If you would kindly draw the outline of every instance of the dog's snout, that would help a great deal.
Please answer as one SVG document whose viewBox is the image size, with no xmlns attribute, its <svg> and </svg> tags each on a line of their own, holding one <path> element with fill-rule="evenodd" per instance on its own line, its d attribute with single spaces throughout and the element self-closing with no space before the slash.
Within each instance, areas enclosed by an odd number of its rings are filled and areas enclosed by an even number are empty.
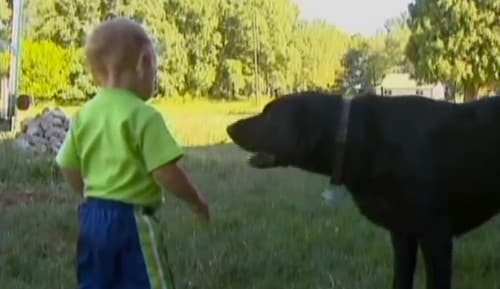
<svg viewBox="0 0 500 289">
<path fill-rule="evenodd" d="M 234 124 L 231 124 L 226 127 L 226 132 L 230 135 L 232 135 L 234 131 Z"/>
</svg>

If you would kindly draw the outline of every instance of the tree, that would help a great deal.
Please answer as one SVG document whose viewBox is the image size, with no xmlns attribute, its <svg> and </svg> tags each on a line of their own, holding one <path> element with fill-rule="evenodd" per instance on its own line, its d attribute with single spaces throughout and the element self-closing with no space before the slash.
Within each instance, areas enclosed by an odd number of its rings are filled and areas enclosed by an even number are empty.
<svg viewBox="0 0 500 289">
<path fill-rule="evenodd" d="M 186 53 L 184 47 L 184 39 L 173 22 L 168 17 L 170 12 L 167 6 L 167 1 L 161 0 L 113 0 L 109 1 L 63 0 L 31 0 L 26 10 L 27 24 L 26 22 L 27 37 L 37 41 L 50 41 L 65 48 L 75 50 L 80 57 L 76 57 L 71 63 L 72 67 L 71 80 L 72 84 L 79 91 L 73 90 L 71 94 L 80 96 L 78 91 L 87 95 L 93 92 L 93 84 L 88 73 L 81 50 L 84 44 L 88 32 L 98 23 L 114 16 L 126 16 L 144 24 L 154 39 L 159 52 L 159 92 L 163 95 L 169 95 L 176 94 L 184 88 L 184 77 L 187 72 Z"/>
<path fill-rule="evenodd" d="M 360 48 L 350 48 L 343 58 L 342 62 L 345 68 L 344 74 L 338 77 L 339 87 L 343 93 L 350 95 L 355 95 L 364 90 L 370 87 L 365 66 L 368 56 L 366 51 Z"/>
<path fill-rule="evenodd" d="M 63 47 L 81 47 L 85 42 L 86 33 L 102 19 L 101 5 L 100 1 L 74 0 L 30 0 L 28 5 L 26 5 L 25 13 L 27 21 L 26 26 L 26 38 L 36 40 L 51 41 Z"/>
<path fill-rule="evenodd" d="M 341 90 L 348 94 L 354 95 L 363 92 L 373 92 L 375 87 L 380 84 L 391 65 L 390 56 L 386 54 L 385 45 L 385 35 L 378 35 L 370 39 L 359 38 L 358 36 L 354 37 L 352 46 L 344 56 L 342 61 L 345 68 L 344 74 L 337 80 L 340 82 Z"/>
<path fill-rule="evenodd" d="M 465 101 L 474 100 L 480 87 L 487 86 L 500 78 L 500 2 L 496 0 L 416 0 L 415 4 L 410 5 L 409 10 L 410 16 L 408 23 L 411 33 L 407 49 L 407 56 L 414 65 L 416 77 L 421 80 L 433 82 L 440 81 L 460 84 L 463 88 Z"/>
<path fill-rule="evenodd" d="M 169 0 L 167 6 L 168 10 L 180 32 L 184 38 L 188 64 L 185 76 L 185 80 L 187 92 L 196 96 L 206 95 L 214 83 L 216 78 L 218 62 L 218 55 L 220 51 L 222 38 L 218 29 L 219 25 L 219 12 L 222 1 L 214 0 L 209 1 L 203 0 Z"/>
<path fill-rule="evenodd" d="M 7 0 L 0 0 L 0 52 L 2 49 L 2 41 L 7 41 L 9 38 L 8 32 L 9 34 L 10 21 L 12 14 L 11 8 L 9 6 Z"/>
<path fill-rule="evenodd" d="M 414 71 L 411 63 L 406 55 L 406 49 L 411 33 L 407 25 L 408 17 L 408 13 L 403 13 L 398 17 L 388 19 L 385 24 L 386 33 L 387 33 L 385 40 L 385 52 L 391 72 L 406 73 L 414 74 Z"/>
<path fill-rule="evenodd" d="M 361 37 L 351 37 L 346 33 L 323 21 L 307 21 L 298 19 L 299 11 L 297 5 L 291 0 L 143 0 L 95 0 L 91 1 L 77 0 L 30 0 L 26 8 L 26 37 L 36 42 L 48 41 L 68 52 L 67 66 L 70 70 L 68 87 L 60 98 L 71 99 L 84 99 L 92 95 L 96 88 L 92 80 L 83 56 L 83 47 L 87 35 L 97 23 L 114 16 L 127 16 L 143 24 L 152 37 L 158 52 L 159 86 L 158 96 L 187 95 L 229 98 L 252 95 L 255 89 L 262 94 L 310 89 L 336 89 L 340 78 L 345 85 L 369 89 L 379 82 L 389 67 L 406 68 L 407 59 L 403 54 L 408 32 L 404 18 L 393 19 L 387 26 L 387 33 L 368 39 Z M 1 18 L 5 13 L 1 5 L 12 1 L 0 0 Z M 41 80 L 31 79 L 34 83 L 45 80 L 45 76 L 40 76 Z M 0 65 L 0 72 L 5 70 Z"/>
<path fill-rule="evenodd" d="M 6 0 L 0 0 L 0 78 L 4 76 L 8 75 L 9 65 L 9 54 L 7 50 L 10 37 L 9 33 L 10 21 L 12 15 L 11 10 Z"/>
<path fill-rule="evenodd" d="M 297 76 L 302 88 L 313 88 L 326 89 L 334 87 L 337 78 L 343 73 L 344 67 L 342 63 L 342 59 L 348 50 L 349 44 L 349 36 L 335 27 L 322 21 L 314 21 L 302 24 L 298 30 L 297 43 L 302 59 L 302 68 L 300 72 Z"/>
<path fill-rule="evenodd" d="M 295 32 L 297 27 L 299 11 L 297 6 L 290 0 L 257 0 L 247 2 L 254 2 L 253 9 L 258 8 L 255 17 L 257 29 L 257 48 L 259 64 L 259 73 L 263 81 L 262 89 L 265 93 L 270 94 L 272 90 L 276 89 L 281 90 L 289 90 L 294 80 L 292 76 L 298 60 L 294 48 Z"/>
<path fill-rule="evenodd" d="M 251 6 L 251 1 L 228 0 L 223 2 L 220 13 L 220 17 L 218 30 L 221 36 L 221 46 L 218 58 L 217 81 L 215 81 L 211 89 L 213 95 L 227 96 L 232 95 L 228 84 L 232 83 L 232 79 L 228 79 L 231 75 L 228 70 L 231 65 L 234 71 L 240 70 L 233 68 L 241 67 L 241 75 L 237 77 L 243 81 L 240 93 L 248 96 L 252 94 L 255 81 L 254 52 L 256 52 L 256 44 L 253 31 L 254 26 L 253 18 L 256 7 Z"/>
<path fill-rule="evenodd" d="M 45 41 L 35 42 L 27 39 L 23 44 L 23 52 L 22 71 L 20 79 L 20 92 L 32 95 L 38 98 L 47 99 L 59 98 L 63 94 L 68 91 L 70 84 L 71 67 L 67 64 L 72 62 L 73 55 L 71 55 L 71 51 L 65 49 L 49 41 Z"/>
<path fill-rule="evenodd" d="M 10 53 L 7 51 L 3 51 L 5 52 L 0 52 L 0 78 L 7 76 L 8 76 L 9 71 L 10 59 Z"/>
<path fill-rule="evenodd" d="M 367 44 L 362 46 L 367 56 L 366 61 L 364 65 L 366 70 L 366 75 L 368 79 L 369 87 L 370 92 L 378 85 L 379 85 L 389 70 L 399 64 L 396 62 L 394 62 L 398 55 L 389 54 L 394 51 L 387 50 L 387 40 L 388 36 L 382 33 L 381 33 L 368 40 Z"/>
<path fill-rule="evenodd" d="M 214 94 L 225 98 L 234 99 L 238 97 L 241 93 L 245 83 L 245 77 L 243 73 L 243 66 L 240 60 L 226 59 L 220 69 L 222 70 L 218 74 L 218 83 L 217 87 L 218 91 L 214 91 Z"/>
</svg>

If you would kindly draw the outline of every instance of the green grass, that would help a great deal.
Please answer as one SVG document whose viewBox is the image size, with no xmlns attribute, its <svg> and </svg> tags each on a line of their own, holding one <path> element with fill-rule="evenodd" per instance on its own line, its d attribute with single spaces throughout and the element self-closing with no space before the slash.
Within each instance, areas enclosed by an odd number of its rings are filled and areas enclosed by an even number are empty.
<svg viewBox="0 0 500 289">
<path fill-rule="evenodd" d="M 187 148 L 187 156 L 182 162 L 198 185 L 208 196 L 214 220 L 210 226 L 201 226 L 184 204 L 171 196 L 158 214 L 166 233 L 171 261 L 179 289 L 276 289 L 280 288 L 309 289 L 371 289 L 390 288 L 392 273 L 392 256 L 387 233 L 369 222 L 361 216 L 349 198 L 337 205 L 325 205 L 320 195 L 327 184 L 327 179 L 293 169 L 255 170 L 246 165 L 246 154 L 231 144 Z M 63 184 L 51 158 L 21 152 L 4 142 L 0 147 L 0 200 L 23 199 L 21 204 L 0 207 L 0 256 L 1 262 L 0 289 L 64 289 L 75 288 L 76 209 L 80 199 Z M 497 251 L 500 246 L 500 221 L 496 219 L 456 242 L 454 266 L 454 289 L 500 288 L 500 256 Z M 210 116 L 210 109 L 186 109 L 184 116 L 173 117 L 172 123 L 182 129 L 186 123 L 196 124 L 195 117 L 205 120 L 198 127 L 209 131 L 214 129 L 213 135 L 224 136 L 220 130 L 231 117 L 229 110 L 222 107 Z M 419 263 L 416 288 L 423 288 L 425 276 Z M 211 123 L 219 123 L 219 128 L 214 128 Z M 202 138 L 192 142 L 202 143 Z M 214 140 L 205 140 L 209 145 Z"/>
</svg>

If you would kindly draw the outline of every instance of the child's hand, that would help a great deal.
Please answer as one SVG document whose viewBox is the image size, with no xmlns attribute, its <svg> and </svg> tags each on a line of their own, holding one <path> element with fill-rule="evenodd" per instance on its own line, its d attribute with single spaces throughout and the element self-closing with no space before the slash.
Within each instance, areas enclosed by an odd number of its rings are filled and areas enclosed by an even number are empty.
<svg viewBox="0 0 500 289">
<path fill-rule="evenodd" d="M 203 222 L 210 222 L 210 216 L 207 203 L 204 198 L 204 197 L 190 181 L 183 169 L 175 164 L 170 165 L 164 165 L 153 172 L 154 176 L 156 180 L 163 188 L 172 193 L 187 203 Z"/>
</svg>

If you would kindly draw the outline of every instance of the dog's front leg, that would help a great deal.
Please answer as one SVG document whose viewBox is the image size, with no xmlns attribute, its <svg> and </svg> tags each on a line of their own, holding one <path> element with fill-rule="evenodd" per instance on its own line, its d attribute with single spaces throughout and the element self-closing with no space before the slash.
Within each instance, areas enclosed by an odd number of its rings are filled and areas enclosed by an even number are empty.
<svg viewBox="0 0 500 289">
<path fill-rule="evenodd" d="M 413 285 L 413 280 L 416 262 L 417 250 L 417 237 L 403 233 L 391 232 L 391 239 L 393 248 L 394 260 L 394 270 L 393 289 L 412 289 Z"/>
<path fill-rule="evenodd" d="M 436 228 L 427 233 L 425 236 L 419 239 L 424 259 L 426 272 L 427 289 L 451 289 L 451 273 L 452 251 L 453 244 L 452 243 L 452 237 L 440 228 Z"/>
</svg>

